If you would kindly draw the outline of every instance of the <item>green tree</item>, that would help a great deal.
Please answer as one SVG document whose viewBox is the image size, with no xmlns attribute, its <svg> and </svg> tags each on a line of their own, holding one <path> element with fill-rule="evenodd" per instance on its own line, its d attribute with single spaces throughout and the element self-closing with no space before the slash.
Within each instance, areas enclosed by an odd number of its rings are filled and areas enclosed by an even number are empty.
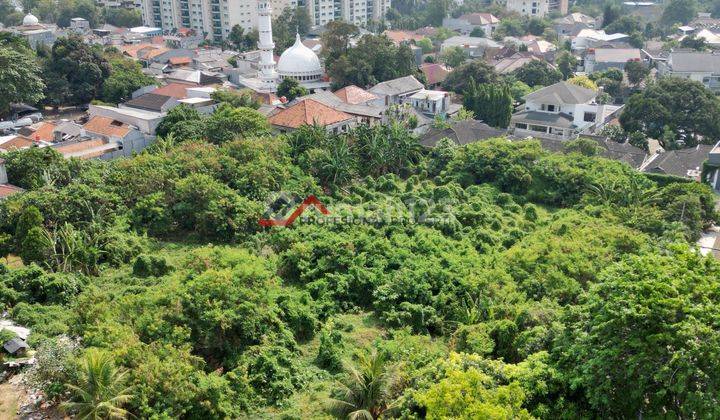
<svg viewBox="0 0 720 420">
<path fill-rule="evenodd" d="M 86 44 L 81 37 L 73 35 L 66 38 L 59 38 L 53 46 L 49 56 L 44 59 L 44 65 L 43 74 L 46 86 L 45 95 L 50 104 L 56 106 L 65 105 L 78 105 L 85 104 L 100 96 L 105 79 L 111 74 L 111 66 L 104 57 L 100 47 Z"/>
<path fill-rule="evenodd" d="M 87 352 L 76 383 L 66 385 L 72 396 L 72 402 L 63 403 L 62 408 L 68 412 L 81 418 L 90 419 L 121 418 L 128 418 L 130 413 L 122 407 L 128 403 L 133 397 L 131 388 L 126 386 L 126 371 L 116 368 L 110 355 L 100 351 L 92 350 Z"/>
<path fill-rule="evenodd" d="M 307 89 L 300 85 L 298 81 L 295 79 L 287 77 L 283 79 L 277 88 L 277 95 L 280 97 L 285 97 L 289 102 L 299 97 L 307 95 L 308 93 Z"/>
<path fill-rule="evenodd" d="M 370 352 L 358 353 L 356 367 L 348 367 L 347 376 L 337 391 L 338 396 L 332 400 L 332 411 L 339 417 L 357 420 L 363 419 L 368 420 L 374 420 L 379 418 L 396 405 L 391 393 L 396 379 L 394 369 L 389 363 L 385 353 L 374 350 Z"/>
<path fill-rule="evenodd" d="M 416 45 L 422 48 L 422 50 L 423 54 L 427 54 L 431 53 L 434 49 L 434 46 L 432 42 L 429 38 L 423 38 L 423 39 L 416 41 Z"/>
<path fill-rule="evenodd" d="M 513 99 L 510 93 L 510 88 L 506 85 L 496 85 L 486 84 L 478 86 L 472 81 L 470 87 L 464 95 L 463 106 L 467 109 L 473 111 L 476 118 L 485 122 L 492 127 L 505 128 L 509 125 L 512 112 Z"/>
<path fill-rule="evenodd" d="M 244 28 L 241 26 L 236 24 L 231 29 L 230 33 L 227 38 L 233 48 L 240 52 L 251 50 L 257 47 L 258 38 L 258 34 L 257 30 L 253 30 L 245 34 Z"/>
<path fill-rule="evenodd" d="M 720 103 L 717 97 L 699 82 L 681 78 L 665 77 L 660 79 L 655 83 L 651 83 L 642 91 L 630 97 L 620 118 L 620 123 L 626 132 L 640 131 L 652 138 L 661 138 L 666 126 L 677 133 L 688 145 L 695 145 L 701 135 L 704 142 L 712 143 L 720 139 Z"/>
<path fill-rule="evenodd" d="M 661 17 L 660 22 L 667 27 L 669 27 L 677 23 L 686 24 L 692 20 L 697 14 L 698 8 L 696 0 L 671 0 L 665 7 Z"/>
<path fill-rule="evenodd" d="M 110 76 L 106 79 L 103 85 L 102 96 L 104 102 L 116 104 L 131 99 L 131 94 L 138 89 L 155 83 L 154 79 L 144 74 L 140 65 L 134 61 L 122 58 L 118 58 L 110 61 L 111 71 Z"/>
<path fill-rule="evenodd" d="M 478 85 L 489 83 L 495 83 L 499 81 L 499 77 L 492 66 L 481 60 L 472 60 L 461 65 L 454 69 L 448 76 L 443 83 L 443 87 L 448 90 L 458 93 L 462 93 L 469 88 L 471 81 Z"/>
<path fill-rule="evenodd" d="M 211 94 L 211 98 L 219 104 L 226 103 L 233 107 L 245 107 L 254 109 L 258 109 L 260 106 L 259 100 L 253 97 L 252 91 L 247 89 L 240 90 L 218 89 Z"/>
<path fill-rule="evenodd" d="M 45 86 L 41 78 L 41 72 L 39 67 L 33 57 L 4 47 L 0 47 L 0 116 L 7 115 L 11 103 L 27 103 L 33 105 L 43 99 L 43 90 Z"/>
<path fill-rule="evenodd" d="M 561 51 L 558 55 L 556 59 L 556 64 L 559 70 L 562 74 L 564 79 L 567 79 L 573 76 L 575 70 L 577 65 L 577 60 L 570 52 L 566 51 Z"/>
<path fill-rule="evenodd" d="M 529 86 L 547 86 L 555 83 L 561 80 L 564 76 L 559 71 L 549 67 L 548 64 L 541 60 L 532 60 L 524 65 L 514 72 L 515 78 Z"/>
<path fill-rule="evenodd" d="M 323 46 L 322 53 L 325 63 L 326 68 L 333 67 L 334 62 L 347 54 L 350 47 L 350 39 L 359 34 L 359 28 L 342 20 L 332 20 L 326 24 L 326 29 L 321 36 L 321 41 Z"/>
<path fill-rule="evenodd" d="M 464 63 L 467 59 L 467 55 L 461 47 L 455 46 L 450 48 L 449 48 L 442 52 L 440 58 L 441 61 L 451 67 L 457 67 Z"/>
<path fill-rule="evenodd" d="M 621 17 L 622 11 L 619 5 L 611 2 L 605 4 L 603 11 L 603 17 L 602 22 L 604 27 L 610 26 L 617 20 Z"/>
<path fill-rule="evenodd" d="M 156 130 L 157 136 L 165 137 L 171 134 L 175 135 L 180 140 L 190 140 L 180 135 L 180 132 L 183 127 L 187 128 L 189 124 L 198 128 L 198 133 L 205 133 L 204 119 L 196 109 L 195 109 L 182 104 L 171 109 L 159 124 Z"/>
<path fill-rule="evenodd" d="M 676 417 L 691 416 L 695 413 L 704 413 L 712 417 L 719 413 L 713 397 L 720 377 L 717 355 L 709 350 L 720 343 L 720 333 L 712 326 L 720 311 L 718 300 L 712 297 L 712 279 L 717 278 L 720 267 L 713 261 L 704 259 L 684 246 L 675 246 L 667 256 L 657 254 L 634 256 L 603 269 L 598 283 L 594 285 L 578 307 L 572 310 L 562 346 L 556 350 L 574 387 L 584 393 L 593 408 L 616 417 L 663 416 L 669 413 Z"/>
<path fill-rule="evenodd" d="M 206 131 L 207 139 L 213 143 L 220 144 L 238 138 L 245 138 L 264 134 L 269 131 L 269 125 L 265 116 L 251 108 L 234 108 L 226 104 L 221 106 L 207 119 L 206 126 Z"/>
<path fill-rule="evenodd" d="M 142 25 L 142 15 L 139 9 L 131 9 L 122 7 L 120 8 L 104 8 L 105 18 L 106 23 L 116 26 L 126 28 L 136 27 Z"/>
<path fill-rule="evenodd" d="M 644 80 L 650 73 L 650 69 L 641 62 L 639 61 L 628 61 L 625 66 L 625 71 L 627 75 L 628 80 L 631 84 L 636 86 Z"/>
<path fill-rule="evenodd" d="M 696 51 L 704 51 L 708 49 L 707 41 L 703 38 L 698 38 L 693 34 L 684 37 L 680 42 L 680 48 L 692 49 Z"/>
<path fill-rule="evenodd" d="M 469 36 L 474 37 L 484 37 L 486 36 L 485 31 L 481 28 L 483 27 L 474 27 Z"/>
</svg>

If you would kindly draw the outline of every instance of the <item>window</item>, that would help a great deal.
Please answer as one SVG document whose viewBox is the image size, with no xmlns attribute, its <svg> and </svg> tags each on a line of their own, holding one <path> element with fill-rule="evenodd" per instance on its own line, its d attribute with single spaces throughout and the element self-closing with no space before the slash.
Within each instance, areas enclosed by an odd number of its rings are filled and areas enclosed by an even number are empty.
<svg viewBox="0 0 720 420">
<path fill-rule="evenodd" d="M 596 113 L 590 112 L 585 112 L 583 117 L 583 121 L 586 122 L 595 122 L 596 118 Z"/>
<path fill-rule="evenodd" d="M 555 112 L 555 105 L 549 104 L 547 106 L 547 111 L 551 112 Z"/>
</svg>

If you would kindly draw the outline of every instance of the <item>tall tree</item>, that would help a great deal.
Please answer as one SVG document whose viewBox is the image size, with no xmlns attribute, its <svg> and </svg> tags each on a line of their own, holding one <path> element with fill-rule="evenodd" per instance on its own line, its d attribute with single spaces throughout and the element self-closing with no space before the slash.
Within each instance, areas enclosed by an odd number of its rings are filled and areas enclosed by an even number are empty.
<svg viewBox="0 0 720 420">
<path fill-rule="evenodd" d="M 395 379 L 395 375 L 385 353 L 378 352 L 374 350 L 370 353 L 359 353 L 357 366 L 348 368 L 347 375 L 344 381 L 340 383 L 340 397 L 332 400 L 334 413 L 341 417 L 356 420 L 373 420 L 378 419 L 395 405 L 392 396 L 392 389 Z"/>
<path fill-rule="evenodd" d="M 334 61 L 347 54 L 350 47 L 350 39 L 359 34 L 359 28 L 352 24 L 339 20 L 334 20 L 326 24 L 326 29 L 321 36 L 322 46 L 323 44 L 322 54 L 325 61 L 326 68 L 331 67 Z"/>
<path fill-rule="evenodd" d="M 516 79 L 530 86 L 547 86 L 555 83 L 561 80 L 564 76 L 559 71 L 550 67 L 544 60 L 534 60 L 525 64 L 517 70 L 514 73 Z"/>
<path fill-rule="evenodd" d="M 670 2 L 666 5 L 661 18 L 661 23 L 668 27 L 669 27 L 677 23 L 686 24 L 692 20 L 697 15 L 698 7 L 696 0 L 670 0 Z"/>
<path fill-rule="evenodd" d="M 50 55 L 44 59 L 44 69 L 43 74 L 47 85 L 45 94 L 53 105 L 61 105 L 65 104 L 74 105 L 86 104 L 100 95 L 103 83 L 110 74 L 110 66 L 99 47 L 86 44 L 82 38 L 74 35 L 66 38 L 59 38 L 53 46 Z"/>
<path fill-rule="evenodd" d="M 116 368 L 109 354 L 103 352 L 91 350 L 86 355 L 77 383 L 65 385 L 73 396 L 73 401 L 62 405 L 63 409 L 81 418 L 90 419 L 101 419 L 110 418 L 123 419 L 128 417 L 130 413 L 122 407 L 132 399 L 132 389 L 125 386 L 126 380 L 126 372 Z"/>
<path fill-rule="evenodd" d="M 291 101 L 298 97 L 304 96 L 308 94 L 307 89 L 300 85 L 298 81 L 292 78 L 284 78 L 278 86 L 277 89 L 277 95 L 280 97 L 285 97 L 289 101 Z"/>
<path fill-rule="evenodd" d="M 116 104 L 130 99 L 133 92 L 142 87 L 154 84 L 154 79 L 144 74 L 140 65 L 136 62 L 122 57 L 118 57 L 110 61 L 111 69 L 110 75 L 103 84 L 102 97 L 105 102 L 114 103 Z"/>
<path fill-rule="evenodd" d="M 41 73 L 40 68 L 33 56 L 29 56 L 7 48 L 0 47 L 0 117 L 8 114 L 10 103 L 22 103 L 35 104 L 44 98 L 43 91 L 45 86 L 41 78 Z"/>
<path fill-rule="evenodd" d="M 505 84 L 488 84 L 478 85 L 472 80 L 469 88 L 464 95 L 464 107 L 474 113 L 477 119 L 481 120 L 491 126 L 499 128 L 506 128 L 509 124 L 512 113 L 512 107 L 513 99 L 511 95 L 509 87 Z"/>
<path fill-rule="evenodd" d="M 498 82 L 499 78 L 493 67 L 481 60 L 473 60 L 463 64 L 452 71 L 448 76 L 443 83 L 443 87 L 448 90 L 458 93 L 462 93 L 467 90 L 471 81 L 479 85 L 486 83 L 493 83 Z"/>
</svg>

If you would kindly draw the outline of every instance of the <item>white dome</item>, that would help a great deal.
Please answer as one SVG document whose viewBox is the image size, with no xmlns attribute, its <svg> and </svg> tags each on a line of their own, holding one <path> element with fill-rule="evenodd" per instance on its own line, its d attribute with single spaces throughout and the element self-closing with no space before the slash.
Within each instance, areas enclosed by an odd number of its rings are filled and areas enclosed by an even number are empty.
<svg viewBox="0 0 720 420">
<path fill-rule="evenodd" d="M 39 23 L 39 19 L 33 15 L 29 13 L 24 17 L 23 22 L 23 26 L 31 26 L 38 25 Z"/>
<path fill-rule="evenodd" d="M 283 52 L 279 59 L 277 67 L 278 73 L 283 76 L 306 75 L 322 75 L 322 69 L 319 58 L 311 49 L 302 44 L 299 34 L 297 34 L 295 44 Z"/>
</svg>

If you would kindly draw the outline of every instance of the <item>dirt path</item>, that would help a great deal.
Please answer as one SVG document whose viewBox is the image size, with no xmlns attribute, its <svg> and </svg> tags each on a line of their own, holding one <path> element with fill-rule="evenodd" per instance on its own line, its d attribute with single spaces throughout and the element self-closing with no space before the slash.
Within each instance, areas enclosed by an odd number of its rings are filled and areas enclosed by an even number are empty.
<svg viewBox="0 0 720 420">
<path fill-rule="evenodd" d="M 0 384 L 0 420 L 9 420 L 16 419 L 19 401 L 23 393 L 16 387 L 7 382 Z"/>
</svg>

